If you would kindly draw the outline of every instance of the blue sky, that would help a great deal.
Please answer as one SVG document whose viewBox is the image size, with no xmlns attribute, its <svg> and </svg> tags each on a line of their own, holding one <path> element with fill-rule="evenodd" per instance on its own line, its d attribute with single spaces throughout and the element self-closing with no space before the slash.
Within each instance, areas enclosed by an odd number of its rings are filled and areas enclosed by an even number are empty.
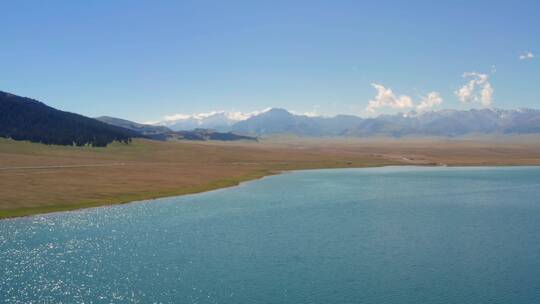
<svg viewBox="0 0 540 304">
<path fill-rule="evenodd" d="M 55 107 L 91 116 L 108 115 L 140 121 L 154 121 L 175 113 L 197 113 L 219 110 L 248 112 L 271 107 L 283 107 L 300 113 L 311 112 L 328 115 L 340 113 L 370 115 L 415 109 L 430 92 L 436 92 L 443 102 L 432 104 L 434 109 L 492 106 L 501 108 L 540 107 L 540 1 L 446 1 L 325 1 L 304 0 L 292 1 L 0 1 L 1 20 L 0 25 L 0 90 L 35 98 Z M 471 81 L 475 82 L 466 102 L 461 102 L 455 92 Z M 489 104 L 482 104 L 482 95 L 488 83 Z M 466 78 L 461 77 L 466 71 L 479 73 Z M 370 100 L 376 102 L 370 113 L 367 109 Z M 519 59 L 529 52 L 537 57 Z M 378 92 L 373 83 L 383 88 Z"/>
</svg>

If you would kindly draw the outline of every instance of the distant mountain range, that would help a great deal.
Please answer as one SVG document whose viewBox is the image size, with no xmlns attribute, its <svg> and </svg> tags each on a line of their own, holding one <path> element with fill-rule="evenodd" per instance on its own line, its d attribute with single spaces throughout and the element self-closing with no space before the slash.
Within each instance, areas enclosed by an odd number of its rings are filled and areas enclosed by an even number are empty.
<svg viewBox="0 0 540 304">
<path fill-rule="evenodd" d="M 240 112 L 225 112 L 215 112 L 190 115 L 175 115 L 168 117 L 164 122 L 160 123 L 174 131 L 200 129 L 210 129 L 218 131 L 230 131 L 232 126 L 236 123 L 247 119 L 263 112 L 242 113 Z"/>
<path fill-rule="evenodd" d="M 96 117 L 95 119 L 110 125 L 112 125 L 128 129 L 142 134 L 152 136 L 150 135 L 166 133 L 171 131 L 170 129 L 164 126 L 158 126 L 143 124 L 138 123 L 123 119 L 107 116 Z"/>
<path fill-rule="evenodd" d="M 373 137 L 433 136 L 452 137 L 468 135 L 505 134 L 525 134 L 540 133 L 540 110 L 528 109 L 509 110 L 495 109 L 444 110 L 419 113 L 413 112 L 367 118 L 350 115 L 340 115 L 332 117 L 311 116 L 294 114 L 284 109 L 275 108 L 248 114 L 219 112 L 202 115 L 185 116 L 170 120 L 171 126 L 142 124 L 118 118 L 104 116 L 93 119 L 78 114 L 61 111 L 48 106 L 38 101 L 0 91 L 0 136 L 20 140 L 26 140 L 47 144 L 105 146 L 114 141 L 129 142 L 132 138 L 139 137 L 161 140 L 255 140 L 259 137 L 287 134 L 310 137 Z"/>
<path fill-rule="evenodd" d="M 540 133 L 540 110 L 528 109 L 509 110 L 495 109 L 446 110 L 419 113 L 413 112 L 390 115 L 382 115 L 371 118 L 363 118 L 351 115 L 340 115 L 333 117 L 310 116 L 294 114 L 284 109 L 274 108 L 235 123 L 225 130 L 241 134 L 253 136 L 268 136 L 282 134 L 290 134 L 299 136 L 320 137 L 342 136 L 357 137 L 383 136 L 392 137 L 415 136 L 436 136 L 451 137 L 467 135 L 506 134 L 521 134 Z M 199 124 L 204 126 L 204 121 Z"/>
<path fill-rule="evenodd" d="M 214 130 L 197 128 L 192 130 L 174 131 L 164 126 L 157 126 L 137 123 L 127 120 L 106 116 L 102 116 L 95 119 L 114 126 L 125 128 L 136 132 L 148 138 L 159 140 L 198 140 L 202 141 L 209 140 L 232 141 L 239 140 L 257 140 L 257 138 L 249 136 L 235 134 L 231 132 L 218 132 Z"/>
</svg>

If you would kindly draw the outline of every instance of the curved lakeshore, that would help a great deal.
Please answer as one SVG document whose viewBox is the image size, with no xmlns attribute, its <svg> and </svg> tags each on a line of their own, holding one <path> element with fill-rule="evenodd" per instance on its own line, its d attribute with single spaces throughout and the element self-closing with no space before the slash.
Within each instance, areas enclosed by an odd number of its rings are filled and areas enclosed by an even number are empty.
<svg viewBox="0 0 540 304">
<path fill-rule="evenodd" d="M 196 187 L 174 190 L 158 193 L 127 194 L 121 196 L 104 199 L 100 201 L 77 202 L 67 205 L 56 205 L 40 207 L 21 208 L 5 210 L 0 210 L 0 220 L 3 219 L 29 216 L 57 212 L 78 210 L 81 209 L 125 204 L 133 202 L 185 195 L 201 193 L 221 189 L 238 186 L 243 183 L 252 181 L 269 176 L 298 170 L 297 168 L 289 170 L 260 172 L 247 176 L 236 179 L 229 179 L 214 181 L 207 184 Z M 368 167 L 314 167 L 309 169 L 300 169 L 303 170 L 312 170 L 338 168 L 370 168 Z"/>
<path fill-rule="evenodd" d="M 182 142 L 160 142 L 145 140 L 135 140 L 129 145 L 115 143 L 106 148 L 70 147 L 50 146 L 0 139 L 0 177 L 2 190 L 0 194 L 0 218 L 4 218 L 78 209 L 201 192 L 238 185 L 239 183 L 290 170 L 337 168 L 360 168 L 393 165 L 432 165 L 445 164 L 449 166 L 540 165 L 540 141 L 535 137 L 512 138 L 501 143 L 497 140 L 458 140 L 424 139 L 380 140 L 324 139 L 269 140 L 258 143 Z"/>
<path fill-rule="evenodd" d="M 245 182 L 255 180 L 267 176 L 275 174 L 269 172 L 264 174 L 255 175 L 239 179 L 234 179 L 215 181 L 208 184 L 197 187 L 169 191 L 158 193 L 151 193 L 127 194 L 120 196 L 107 198 L 100 201 L 86 201 L 78 202 L 67 205 L 57 205 L 38 207 L 21 208 L 17 209 L 0 210 L 0 219 L 28 216 L 55 212 L 79 210 L 80 209 L 97 207 L 113 205 L 124 204 L 132 202 L 184 195 L 200 193 L 224 188 L 233 187 Z"/>
<path fill-rule="evenodd" d="M 87 202 L 75 203 L 68 205 L 57 205 L 42 207 L 36 207 L 5 210 L 0 210 L 0 220 L 4 219 L 30 216 L 50 213 L 72 211 L 83 209 L 133 203 L 141 201 L 152 200 L 163 198 L 202 193 L 211 191 L 239 186 L 244 183 L 255 181 L 273 175 L 301 171 L 335 169 L 361 169 L 396 166 L 409 167 L 415 165 L 403 164 L 401 165 L 387 165 L 364 167 L 320 167 L 315 167 L 307 169 L 294 169 L 269 172 L 265 172 L 247 177 L 233 180 L 233 179 L 217 181 L 198 187 L 160 193 L 141 194 L 133 195 L 124 195 L 120 197 L 105 199 L 99 202 Z M 470 165 L 466 166 L 462 165 L 455 165 L 449 166 L 445 164 L 430 164 L 421 166 L 428 167 L 486 167 L 484 168 L 493 167 L 493 165 Z M 517 165 L 510 165 L 498 164 L 497 167 L 509 167 Z M 536 165 L 518 165 L 521 166 L 538 166 Z"/>
</svg>

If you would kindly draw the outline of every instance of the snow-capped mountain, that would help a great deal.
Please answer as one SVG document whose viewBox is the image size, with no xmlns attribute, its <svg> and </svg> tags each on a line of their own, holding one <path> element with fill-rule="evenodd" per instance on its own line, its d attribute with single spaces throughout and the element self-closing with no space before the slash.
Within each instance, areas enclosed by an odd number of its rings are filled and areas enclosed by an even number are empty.
<svg viewBox="0 0 540 304">
<path fill-rule="evenodd" d="M 515 134 L 540 133 L 540 110 L 528 109 L 507 110 L 499 109 L 443 110 L 436 111 L 400 113 L 392 115 L 382 115 L 371 118 L 363 118 L 352 115 L 339 115 L 332 117 L 315 116 L 295 114 L 284 109 L 272 108 L 260 112 L 244 113 L 215 112 L 206 114 L 176 116 L 167 118 L 164 124 L 175 130 L 189 130 L 197 128 L 204 128 L 222 131 L 232 131 L 236 133 L 255 136 L 265 136 L 281 134 L 289 134 L 314 137 L 346 136 L 355 137 L 384 136 L 398 137 L 411 135 L 426 136 L 444 136 L 448 137 L 472 134 Z"/>
<path fill-rule="evenodd" d="M 333 117 L 311 117 L 304 115 L 296 115 L 282 109 L 273 109 L 232 125 L 233 132 L 260 136 L 285 133 L 303 136 L 349 136 L 353 137 L 386 136 L 398 137 L 410 135 L 429 136 L 459 136 L 471 134 L 513 134 L 540 133 L 540 110 L 528 109 L 509 110 L 495 109 L 449 110 L 432 111 L 419 113 L 413 112 L 390 115 L 382 115 L 372 118 L 365 118 L 349 115 L 340 115 Z"/>
<path fill-rule="evenodd" d="M 242 121 L 254 116 L 262 113 L 267 110 L 259 111 L 247 113 L 237 112 L 226 112 L 224 111 L 194 114 L 189 115 L 181 114 L 166 116 L 164 121 L 156 123 L 158 125 L 164 125 L 175 131 L 184 130 L 191 130 L 199 128 L 208 129 L 213 129 L 219 131 L 229 131 L 234 124 L 240 121 Z"/>
</svg>

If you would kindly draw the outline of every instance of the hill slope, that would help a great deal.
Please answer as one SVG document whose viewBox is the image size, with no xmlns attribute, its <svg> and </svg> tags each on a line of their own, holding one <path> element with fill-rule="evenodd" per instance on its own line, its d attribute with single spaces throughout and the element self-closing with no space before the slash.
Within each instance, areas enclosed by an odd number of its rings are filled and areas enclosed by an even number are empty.
<svg viewBox="0 0 540 304">
<path fill-rule="evenodd" d="M 158 139 L 165 139 L 164 134 L 167 134 L 173 132 L 172 130 L 164 126 L 157 126 L 145 124 L 142 124 L 127 120 L 114 117 L 106 116 L 101 116 L 94 119 L 110 125 L 120 127 L 134 131 L 151 138 Z"/>
<path fill-rule="evenodd" d="M 26 140 L 39 143 L 61 145 L 75 145 L 80 146 L 89 145 L 97 147 L 107 146 L 110 142 L 117 141 L 127 143 L 134 137 L 141 137 L 138 133 L 130 130 L 106 124 L 102 122 L 77 114 L 61 111 L 48 106 L 41 102 L 29 98 L 23 97 L 0 91 L 0 137 L 11 138 L 15 140 Z"/>
<path fill-rule="evenodd" d="M 133 131 L 138 132 L 147 137 L 158 140 L 197 140 L 201 141 L 210 140 L 228 141 L 245 140 L 256 141 L 257 138 L 249 136 L 240 135 L 229 132 L 219 132 L 212 130 L 199 128 L 197 129 L 186 131 L 173 131 L 167 127 L 163 126 L 157 126 L 138 123 L 123 119 L 105 116 L 102 116 L 95 119 L 111 125 L 125 128 Z"/>
</svg>

